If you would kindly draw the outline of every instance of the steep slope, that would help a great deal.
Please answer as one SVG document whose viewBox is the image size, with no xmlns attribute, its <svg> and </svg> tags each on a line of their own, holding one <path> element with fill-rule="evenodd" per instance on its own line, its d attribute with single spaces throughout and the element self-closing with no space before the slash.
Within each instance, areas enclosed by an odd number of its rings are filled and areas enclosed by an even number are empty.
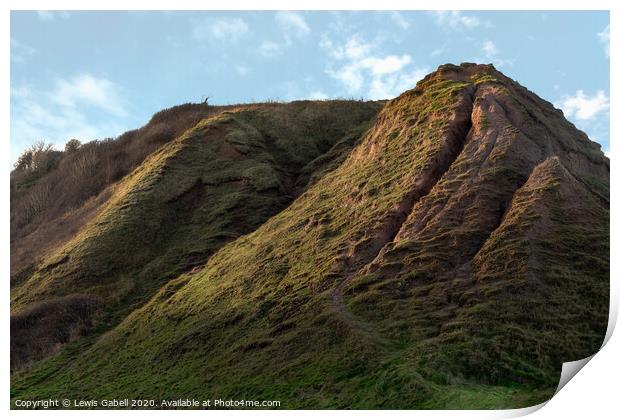
<svg viewBox="0 0 620 420">
<path fill-rule="evenodd" d="M 39 347 L 32 354 L 46 354 L 60 342 L 65 342 L 90 323 L 90 318 L 99 315 L 103 324 L 99 328 L 114 324 L 135 307 L 143 303 L 166 281 L 203 264 L 213 252 L 227 242 L 251 231 L 282 209 L 316 176 L 339 162 L 358 139 L 381 106 L 378 102 L 329 101 L 263 105 L 224 111 L 203 121 L 160 149 L 115 187 L 113 193 L 98 216 L 72 239 L 45 259 L 28 279 L 12 289 L 13 335 L 13 367 L 30 358 L 27 345 Z M 77 299 L 99 309 L 84 312 L 67 303 Z M 68 316 L 61 322 L 50 322 L 66 300 Z M 46 341 L 31 337 L 26 331 L 36 331 L 39 337 L 44 324 L 47 328 Z"/>
<path fill-rule="evenodd" d="M 32 171 L 16 169 L 11 173 L 11 284 L 24 280 L 44 256 L 71 239 L 85 224 L 99 213 L 110 196 L 115 183 L 139 166 L 147 156 L 202 120 L 231 108 L 230 106 L 214 106 L 188 103 L 163 110 L 155 114 L 145 126 L 125 133 L 114 140 L 108 139 L 90 142 L 72 151 L 53 151 L 54 163 L 47 171 Z"/>
<path fill-rule="evenodd" d="M 130 314 L 119 326 L 97 339 L 70 347 L 13 381 L 12 398 L 28 398 L 58 396 L 90 398 L 189 398 L 278 399 L 283 407 L 428 408 L 513 408 L 541 402 L 554 392 L 562 362 L 587 356 L 600 345 L 606 329 L 609 273 L 609 160 L 554 107 L 488 66 L 465 64 L 443 66 L 384 107 L 370 131 L 337 168 L 325 174 L 287 207 L 252 232 L 225 245 L 211 256 L 203 268 L 171 280 L 144 306 Z"/>
</svg>

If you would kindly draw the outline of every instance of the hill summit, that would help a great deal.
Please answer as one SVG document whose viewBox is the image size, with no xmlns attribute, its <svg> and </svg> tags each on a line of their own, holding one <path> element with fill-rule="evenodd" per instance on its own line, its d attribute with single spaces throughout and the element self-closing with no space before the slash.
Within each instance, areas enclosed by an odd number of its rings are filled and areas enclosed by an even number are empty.
<svg viewBox="0 0 620 420">
<path fill-rule="evenodd" d="M 72 398 L 207 399 L 217 394 L 228 399 L 279 400 L 282 408 L 513 408 L 540 403 L 554 395 L 563 362 L 585 358 L 599 349 L 606 331 L 609 299 L 609 158 L 553 106 L 487 64 L 442 65 L 412 88 L 389 102 L 329 101 L 242 105 L 226 107 L 190 104 L 158 114 L 143 128 L 115 140 L 66 152 L 41 176 L 12 175 L 12 225 L 11 354 L 13 399 Z M 70 184 L 68 177 L 94 155 L 92 168 Z M 74 191 L 55 203 L 53 191 Z M 123 170 L 113 169 L 118 156 L 125 156 Z M 19 216 L 22 208 L 32 209 L 27 219 Z M 84 190 L 84 178 L 95 186 Z M 40 238 L 55 238 L 39 246 Z"/>
</svg>

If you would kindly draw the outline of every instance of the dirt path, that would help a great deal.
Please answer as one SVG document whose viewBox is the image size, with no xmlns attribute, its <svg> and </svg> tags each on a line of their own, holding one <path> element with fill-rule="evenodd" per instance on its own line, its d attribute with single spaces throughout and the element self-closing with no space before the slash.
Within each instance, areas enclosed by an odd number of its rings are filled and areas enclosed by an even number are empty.
<svg viewBox="0 0 620 420">
<path fill-rule="evenodd" d="M 381 346 L 386 346 L 390 344 L 390 340 L 385 337 L 378 331 L 374 325 L 359 318 L 352 313 L 344 301 L 343 289 L 356 273 L 353 273 L 348 275 L 335 287 L 331 290 L 332 304 L 333 308 L 340 318 L 355 331 L 357 332 L 369 341 Z"/>
</svg>

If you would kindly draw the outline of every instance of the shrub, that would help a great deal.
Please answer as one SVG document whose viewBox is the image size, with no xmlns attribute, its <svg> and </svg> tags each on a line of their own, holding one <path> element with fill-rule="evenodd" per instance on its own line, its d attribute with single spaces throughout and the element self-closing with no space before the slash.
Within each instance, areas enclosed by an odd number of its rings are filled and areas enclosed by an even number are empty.
<svg viewBox="0 0 620 420">
<path fill-rule="evenodd" d="M 10 321 L 10 358 L 11 370 L 17 369 L 36 359 L 40 359 L 51 355 L 56 352 L 60 345 L 83 335 L 92 327 L 92 323 L 102 303 L 96 296 L 81 294 L 75 294 L 64 297 L 36 303 L 20 312 L 11 316 Z"/>
</svg>

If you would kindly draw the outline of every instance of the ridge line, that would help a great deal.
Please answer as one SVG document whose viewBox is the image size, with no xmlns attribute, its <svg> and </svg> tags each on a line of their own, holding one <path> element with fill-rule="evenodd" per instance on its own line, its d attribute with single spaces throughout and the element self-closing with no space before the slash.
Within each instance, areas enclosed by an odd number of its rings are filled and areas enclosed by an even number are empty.
<svg viewBox="0 0 620 420">
<path fill-rule="evenodd" d="M 359 332 L 372 342 L 382 346 L 389 344 L 389 340 L 381 335 L 372 325 L 358 318 L 349 310 L 344 301 L 343 289 L 355 276 L 367 270 L 383 252 L 386 246 L 392 242 L 402 229 L 403 225 L 409 217 L 416 203 L 421 199 L 431 193 L 434 188 L 441 180 L 461 154 L 472 130 L 472 115 L 474 99 L 477 91 L 477 86 L 470 91 L 464 89 L 465 103 L 454 109 L 455 117 L 444 133 L 445 137 L 443 148 L 437 153 L 435 166 L 426 177 L 413 185 L 398 205 L 396 212 L 391 215 L 386 222 L 387 227 L 394 226 L 384 235 L 380 234 L 373 239 L 380 241 L 373 248 L 369 256 L 370 261 L 362 264 L 356 269 L 354 264 L 347 264 L 352 267 L 342 278 L 331 291 L 332 306 L 341 319 L 351 327 Z M 458 120 L 458 112 L 465 108 L 466 119 L 462 122 Z M 441 154 L 448 154 L 442 160 Z"/>
</svg>

